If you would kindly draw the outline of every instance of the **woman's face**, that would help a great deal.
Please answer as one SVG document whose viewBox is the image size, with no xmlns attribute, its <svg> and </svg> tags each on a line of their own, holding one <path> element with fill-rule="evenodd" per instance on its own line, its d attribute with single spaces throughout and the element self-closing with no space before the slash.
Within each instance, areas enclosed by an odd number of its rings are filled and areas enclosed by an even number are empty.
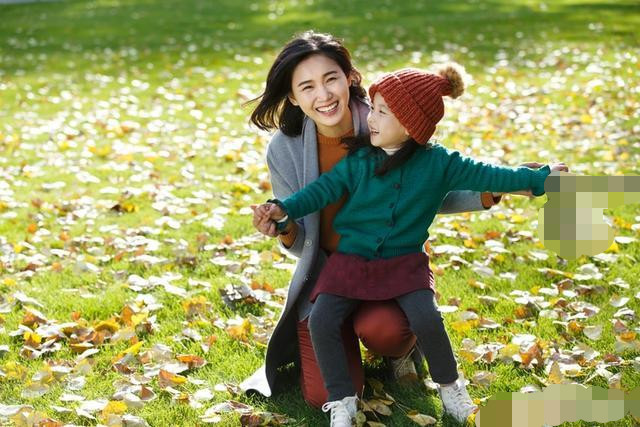
<svg viewBox="0 0 640 427">
<path fill-rule="evenodd" d="M 292 77 L 292 89 L 289 98 L 293 105 L 299 106 L 304 113 L 314 121 L 319 132 L 323 135 L 331 137 L 342 136 L 352 128 L 352 120 L 349 108 L 349 88 L 351 81 L 335 61 L 321 54 L 317 54 L 309 57 L 299 63 L 294 70 Z"/>
</svg>

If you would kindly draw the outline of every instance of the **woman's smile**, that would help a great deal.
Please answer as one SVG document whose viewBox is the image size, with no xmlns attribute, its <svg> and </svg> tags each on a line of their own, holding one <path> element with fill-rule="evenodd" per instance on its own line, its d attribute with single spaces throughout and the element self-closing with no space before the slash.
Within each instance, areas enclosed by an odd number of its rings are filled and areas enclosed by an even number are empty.
<svg viewBox="0 0 640 427">
<path fill-rule="evenodd" d="M 316 111 L 329 116 L 333 114 L 338 110 L 339 103 L 340 102 L 336 101 L 335 102 L 327 106 L 319 107 L 316 108 Z"/>
</svg>

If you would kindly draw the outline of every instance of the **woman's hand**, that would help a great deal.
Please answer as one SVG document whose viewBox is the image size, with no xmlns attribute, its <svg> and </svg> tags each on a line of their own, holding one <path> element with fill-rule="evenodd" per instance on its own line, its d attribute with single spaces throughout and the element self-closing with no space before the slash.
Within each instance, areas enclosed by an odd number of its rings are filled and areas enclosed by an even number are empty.
<svg viewBox="0 0 640 427">
<path fill-rule="evenodd" d="M 565 172 L 569 172 L 569 168 L 568 167 L 565 163 L 561 162 L 557 163 L 555 163 L 549 166 L 552 172 L 556 171 Z"/>
<path fill-rule="evenodd" d="M 533 169 L 537 169 L 544 166 L 545 164 L 537 162 L 526 162 L 521 164 L 520 163 L 519 167 L 527 167 Z"/>
<path fill-rule="evenodd" d="M 282 219 L 285 215 L 285 212 L 277 205 L 273 203 L 266 203 L 259 205 L 252 205 L 250 206 L 254 213 L 253 223 L 254 227 L 263 234 L 271 237 L 275 237 L 279 234 L 276 230 L 276 225 L 275 221 Z"/>
<path fill-rule="evenodd" d="M 265 205 L 267 208 L 267 213 L 270 219 L 277 221 L 283 219 L 286 215 L 286 214 L 277 204 L 271 203 L 266 203 Z"/>
<path fill-rule="evenodd" d="M 270 219 L 268 212 L 267 214 L 268 208 L 265 203 L 261 205 L 252 205 L 250 206 L 254 213 L 253 218 L 253 226 L 261 233 L 267 236 L 271 237 L 275 237 L 279 234 L 276 230 L 276 225 L 274 221 Z"/>
<path fill-rule="evenodd" d="M 552 172 L 555 171 L 568 172 L 569 170 L 568 166 L 563 162 L 557 162 L 559 163 L 549 164 L 549 165 Z M 528 162 L 520 165 L 522 168 L 522 166 L 530 168 L 535 169 L 545 166 L 546 165 L 541 163 L 535 162 Z"/>
</svg>

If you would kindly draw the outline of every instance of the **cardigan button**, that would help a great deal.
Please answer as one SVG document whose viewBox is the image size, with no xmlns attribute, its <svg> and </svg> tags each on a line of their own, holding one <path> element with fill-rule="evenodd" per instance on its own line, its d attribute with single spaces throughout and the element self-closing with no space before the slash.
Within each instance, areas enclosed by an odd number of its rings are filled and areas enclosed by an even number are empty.
<svg viewBox="0 0 640 427">
<path fill-rule="evenodd" d="M 400 189 L 400 183 L 395 183 L 394 186 L 395 189 Z"/>
</svg>

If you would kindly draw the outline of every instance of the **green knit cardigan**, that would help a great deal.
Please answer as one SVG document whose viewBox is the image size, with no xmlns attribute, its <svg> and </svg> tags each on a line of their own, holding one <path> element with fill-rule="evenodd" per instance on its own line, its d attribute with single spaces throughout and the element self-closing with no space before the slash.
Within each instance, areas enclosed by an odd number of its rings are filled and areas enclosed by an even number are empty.
<svg viewBox="0 0 640 427">
<path fill-rule="evenodd" d="M 468 190 L 498 192 L 529 190 L 536 196 L 544 194 L 544 182 L 550 171 L 549 165 L 538 169 L 504 167 L 480 162 L 437 144 L 433 144 L 417 150 L 405 164 L 378 177 L 373 172 L 386 156 L 382 150 L 371 147 L 363 148 L 345 157 L 329 171 L 321 175 L 318 179 L 282 201 L 281 205 L 292 220 L 297 219 L 316 211 L 337 200 L 346 193 L 350 196 L 336 216 L 333 224 L 336 232 L 341 236 L 337 250 L 342 253 L 359 255 L 368 259 L 389 258 L 422 251 L 423 244 L 428 237 L 428 230 L 446 194 L 453 190 Z"/>
</svg>

